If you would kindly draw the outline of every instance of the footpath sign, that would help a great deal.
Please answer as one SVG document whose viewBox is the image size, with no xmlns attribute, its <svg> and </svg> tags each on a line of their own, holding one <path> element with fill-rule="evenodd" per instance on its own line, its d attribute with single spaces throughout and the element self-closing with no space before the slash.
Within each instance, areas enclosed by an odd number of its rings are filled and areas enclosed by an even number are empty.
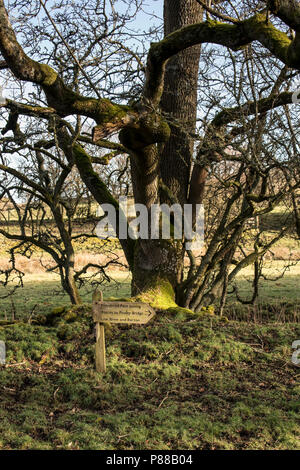
<svg viewBox="0 0 300 470">
<path fill-rule="evenodd" d="M 155 315 L 155 311 L 149 305 L 139 302 L 126 302 L 110 301 L 104 302 L 102 292 L 96 290 L 93 295 L 93 319 L 96 324 L 96 371 L 104 373 L 106 369 L 105 332 L 103 323 L 136 324 L 142 325 L 148 323 Z"/>
</svg>

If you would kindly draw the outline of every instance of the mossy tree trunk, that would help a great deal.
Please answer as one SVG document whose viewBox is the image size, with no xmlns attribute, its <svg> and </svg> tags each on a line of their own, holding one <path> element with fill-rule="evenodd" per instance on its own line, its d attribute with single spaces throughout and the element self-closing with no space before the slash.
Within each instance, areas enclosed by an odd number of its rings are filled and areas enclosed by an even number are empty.
<svg viewBox="0 0 300 470">
<path fill-rule="evenodd" d="M 177 288 L 182 278 L 183 272 L 183 259 L 184 253 L 181 241 L 175 240 L 142 240 L 138 239 L 136 243 L 134 258 L 134 263 L 132 273 L 132 295 L 138 296 L 153 303 L 162 308 L 172 307 L 177 300 Z"/>
<path fill-rule="evenodd" d="M 69 256 L 64 266 L 60 267 L 61 275 L 61 282 L 62 286 L 65 291 L 69 296 L 72 304 L 76 305 L 81 304 L 82 301 L 79 292 L 75 279 L 74 262 L 74 252 L 73 256 Z"/>
<path fill-rule="evenodd" d="M 197 104 L 197 86 L 200 51 L 201 46 L 197 45 L 181 52 L 169 60 L 166 66 L 161 106 L 162 111 L 170 117 L 175 122 L 170 124 L 170 133 L 161 146 L 147 144 L 144 134 L 133 128 L 129 134 L 128 128 L 121 133 L 121 140 L 124 145 L 132 150 L 131 157 L 131 170 L 135 202 L 145 204 L 149 209 L 153 203 L 163 203 L 172 204 L 176 201 L 183 205 L 188 199 L 188 192 L 193 152 L 193 139 L 188 135 L 195 131 Z M 132 295 L 146 295 L 150 294 L 158 303 L 161 298 L 161 304 L 179 302 L 178 287 L 183 279 L 184 257 L 184 246 L 181 240 L 138 240 L 135 247 L 132 272 Z M 201 21 L 203 16 L 202 8 L 193 0 L 165 0 L 164 7 L 164 28 L 165 36 L 182 27 Z M 148 135 L 154 132 L 154 127 L 162 126 L 156 119 L 151 123 L 152 128 Z M 167 192 L 162 190 L 162 186 L 167 188 Z"/>
</svg>

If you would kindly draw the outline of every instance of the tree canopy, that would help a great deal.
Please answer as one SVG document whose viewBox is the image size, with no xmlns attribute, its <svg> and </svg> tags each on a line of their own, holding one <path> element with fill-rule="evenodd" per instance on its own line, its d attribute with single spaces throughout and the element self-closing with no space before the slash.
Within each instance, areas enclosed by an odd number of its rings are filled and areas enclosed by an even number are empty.
<svg viewBox="0 0 300 470">
<path fill-rule="evenodd" d="M 148 209 L 157 202 L 203 204 L 209 175 L 213 174 L 216 163 L 230 161 L 233 169 L 230 176 L 222 174 L 224 197 L 220 216 L 199 263 L 186 248 L 186 240 L 176 241 L 119 239 L 133 275 L 133 294 L 162 289 L 171 306 L 176 303 L 196 310 L 213 302 L 228 282 L 228 265 L 233 264 L 237 270 L 247 263 L 257 261 L 276 239 L 277 235 L 260 249 L 262 241 L 258 236 L 252 252 L 239 261 L 235 257 L 247 220 L 270 210 L 289 194 L 294 202 L 299 182 L 298 136 L 287 107 L 293 100 L 292 81 L 300 69 L 300 3 L 295 0 L 246 1 L 238 2 L 189 0 L 166 0 L 164 6 L 164 38 L 159 25 L 149 32 L 152 42 L 146 51 L 146 33 L 130 30 L 130 24 L 142 7 L 142 2 L 113 2 L 85 1 L 47 2 L 43 1 L 17 2 L 0 0 L 0 50 L 3 57 L 1 70 L 12 75 L 19 85 L 18 99 L 7 99 L 2 106 L 9 114 L 3 135 L 12 130 L 15 143 L 20 141 L 19 115 L 39 120 L 47 136 L 44 148 L 55 147 L 63 154 L 62 160 L 71 166 L 76 165 L 83 182 L 99 204 L 110 203 L 120 212 L 118 202 L 101 176 L 100 166 L 121 154 L 129 155 L 133 191 L 136 202 L 144 204 Z M 221 84 L 226 90 L 228 79 L 232 81 L 233 98 L 229 107 L 224 107 L 222 99 L 218 102 Z M 287 133 L 292 144 L 292 153 L 284 148 Z M 187 254 L 190 263 L 187 277 L 184 268 L 184 259 Z M 180 99 L 174 104 L 173 86 Z M 101 152 L 104 148 L 110 150 L 105 159 Z M 284 116 L 275 114 L 277 109 L 284 109 Z M 221 70 L 212 78 L 212 70 L 217 71 L 220 63 Z M 23 90 L 23 82 L 34 88 Z M 268 62 L 269 72 L 264 69 L 264 62 Z M 281 173 L 278 182 L 273 175 Z M 195 152 L 194 141 L 199 144 Z M 296 220 L 298 212 L 294 204 Z M 226 75 L 227 65 L 231 72 Z"/>
</svg>

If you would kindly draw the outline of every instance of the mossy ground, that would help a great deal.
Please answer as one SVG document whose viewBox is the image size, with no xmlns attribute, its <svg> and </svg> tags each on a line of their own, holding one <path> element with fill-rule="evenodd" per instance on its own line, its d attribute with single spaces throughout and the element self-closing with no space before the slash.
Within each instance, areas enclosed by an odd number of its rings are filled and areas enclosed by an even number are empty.
<svg viewBox="0 0 300 470">
<path fill-rule="evenodd" d="M 85 304 L 80 310 L 67 311 L 62 308 L 70 303 L 67 296 L 63 294 L 57 277 L 44 273 L 26 274 L 24 288 L 17 290 L 13 297 L 1 298 L 0 307 L 0 340 L 5 340 L 7 348 L 7 366 L 0 366 L 0 449 L 226 449 L 300 449 L 300 368 L 291 364 L 292 342 L 300 339 L 299 265 L 291 268 L 283 279 L 273 282 L 261 281 L 259 304 L 255 307 L 239 305 L 230 297 L 222 320 L 211 314 L 192 315 L 188 312 L 170 309 L 168 314 L 158 314 L 152 322 L 144 327 L 106 327 L 107 353 L 107 373 L 103 376 L 94 371 L 94 329 L 88 304 L 91 300 L 93 287 L 88 286 L 80 291 Z M 105 298 L 121 298 L 130 296 L 130 280 L 126 272 L 116 276 L 119 282 L 101 286 Z M 250 278 L 252 271 L 248 267 L 238 281 L 239 293 L 246 299 L 251 297 L 252 288 Z M 271 278 L 278 274 L 284 262 L 273 260 Z M 14 315 L 18 323 L 3 325 L 1 321 L 11 320 Z M 5 295 L 6 289 L 0 286 L 0 296 Z M 55 307 L 57 315 L 50 314 Z"/>
<path fill-rule="evenodd" d="M 300 337 L 300 325 L 275 323 L 259 324 L 230 321 L 209 315 L 177 317 L 172 314 L 160 314 L 147 326 L 106 327 L 107 351 L 107 373 L 103 375 L 94 372 L 94 328 L 88 306 L 79 309 L 50 316 L 41 324 L 18 323 L 0 327 L 0 339 L 5 340 L 7 347 L 7 366 L 0 366 L 0 449 L 167 449 L 300 449 L 300 416 L 299 383 L 300 369 L 291 363 L 291 343 Z"/>
</svg>

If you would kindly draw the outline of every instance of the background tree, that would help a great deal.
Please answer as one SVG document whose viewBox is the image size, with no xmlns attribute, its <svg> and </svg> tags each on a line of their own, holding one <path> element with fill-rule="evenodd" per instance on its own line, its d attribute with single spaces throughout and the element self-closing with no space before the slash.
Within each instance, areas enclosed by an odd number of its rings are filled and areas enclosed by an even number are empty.
<svg viewBox="0 0 300 470">
<path fill-rule="evenodd" d="M 67 162 L 63 153 L 56 148 L 55 140 L 46 132 L 36 131 L 34 138 L 30 135 L 28 128 L 32 128 L 33 123 L 29 119 L 27 131 L 22 134 L 22 142 L 17 142 L 9 137 L 1 139 L 3 146 L 0 165 L 1 179 L 0 187 L 2 200 L 6 199 L 10 204 L 10 221 L 6 220 L 7 227 L 2 217 L 0 229 L 0 234 L 10 240 L 16 241 L 15 245 L 10 248 L 11 258 L 14 262 L 14 268 L 17 253 L 30 258 L 37 248 L 42 253 L 40 260 L 45 269 L 59 274 L 62 287 L 69 296 L 72 303 L 77 304 L 81 303 L 78 287 L 88 280 L 92 269 L 94 282 L 98 276 L 98 283 L 109 278 L 105 268 L 113 264 L 120 264 L 118 255 L 114 253 L 111 246 L 104 239 L 101 248 L 102 253 L 106 255 L 106 261 L 103 266 L 91 261 L 80 268 L 75 269 L 75 248 L 74 244 L 97 238 L 95 232 L 95 227 L 97 223 L 95 202 L 92 197 L 87 191 L 78 174 L 73 162 Z M 101 157 L 95 155 L 95 162 L 107 163 L 107 156 Z M 5 216 L 5 206 L 1 214 Z M 43 257 L 44 253 L 48 254 L 48 258 Z"/>
</svg>

